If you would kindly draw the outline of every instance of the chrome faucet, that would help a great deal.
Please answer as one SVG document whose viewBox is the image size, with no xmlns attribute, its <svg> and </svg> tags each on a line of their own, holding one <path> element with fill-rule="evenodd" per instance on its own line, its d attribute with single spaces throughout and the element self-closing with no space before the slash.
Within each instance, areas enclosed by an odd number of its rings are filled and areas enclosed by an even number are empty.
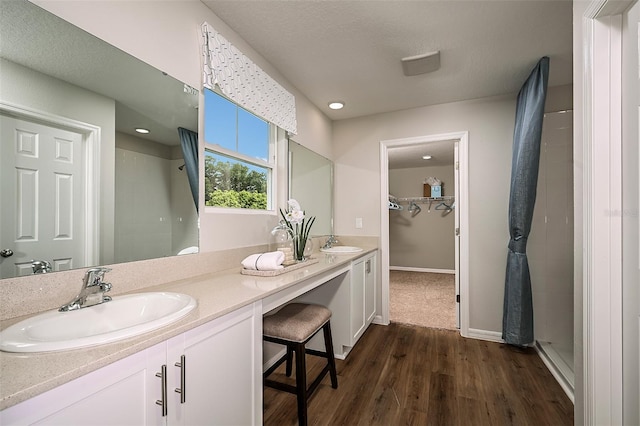
<svg viewBox="0 0 640 426">
<path fill-rule="evenodd" d="M 31 263 L 33 274 L 40 274 L 50 272 L 52 271 L 51 263 L 45 260 L 32 260 Z"/>
<path fill-rule="evenodd" d="M 59 312 L 63 312 L 75 310 L 107 302 L 111 300 L 111 296 L 105 296 L 104 293 L 109 292 L 112 286 L 111 283 L 107 283 L 103 282 L 104 274 L 112 270 L 108 268 L 99 267 L 95 268 L 92 268 L 86 271 L 83 281 L 83 284 L 79 295 L 70 302 L 59 308 Z"/>
<path fill-rule="evenodd" d="M 333 245 L 338 243 L 338 241 L 335 237 L 334 235 L 330 235 L 322 248 L 327 249 L 332 247 Z"/>
</svg>

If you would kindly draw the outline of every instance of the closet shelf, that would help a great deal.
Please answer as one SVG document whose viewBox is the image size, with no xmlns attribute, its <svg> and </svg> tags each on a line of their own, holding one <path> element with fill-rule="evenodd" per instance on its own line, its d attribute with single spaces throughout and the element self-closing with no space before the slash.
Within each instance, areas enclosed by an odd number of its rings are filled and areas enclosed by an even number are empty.
<svg viewBox="0 0 640 426">
<path fill-rule="evenodd" d="M 398 203 L 408 203 L 412 202 L 417 203 L 424 203 L 438 201 L 451 201 L 455 200 L 455 196 L 443 196 L 441 197 L 419 197 L 397 198 L 396 201 Z"/>
</svg>

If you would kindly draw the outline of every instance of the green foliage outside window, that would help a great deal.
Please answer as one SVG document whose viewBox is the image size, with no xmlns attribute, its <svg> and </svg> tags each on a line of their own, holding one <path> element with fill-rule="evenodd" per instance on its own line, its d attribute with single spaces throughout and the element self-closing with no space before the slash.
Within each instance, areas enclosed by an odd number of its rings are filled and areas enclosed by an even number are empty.
<svg viewBox="0 0 640 426">
<path fill-rule="evenodd" d="M 205 159 L 205 205 L 223 207 L 255 209 L 267 209 L 267 172 L 255 170 L 260 168 L 255 167 L 253 169 L 242 163 L 234 160 L 222 160 L 223 157 L 207 152 Z"/>
</svg>

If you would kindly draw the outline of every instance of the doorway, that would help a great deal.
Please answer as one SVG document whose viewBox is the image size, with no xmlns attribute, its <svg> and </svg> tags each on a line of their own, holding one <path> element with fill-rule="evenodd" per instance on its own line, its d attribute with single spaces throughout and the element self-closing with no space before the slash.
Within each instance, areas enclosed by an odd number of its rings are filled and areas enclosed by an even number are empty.
<svg viewBox="0 0 640 426">
<path fill-rule="evenodd" d="M 394 156 L 394 150 L 418 151 L 441 144 L 449 144 L 453 147 L 453 157 L 452 172 L 454 181 L 452 190 L 445 190 L 444 195 L 447 199 L 444 206 L 436 214 L 444 214 L 444 209 L 448 209 L 449 219 L 453 219 L 453 226 L 450 230 L 452 238 L 454 254 L 453 265 L 447 268 L 434 268 L 439 272 L 446 272 L 454 276 L 454 292 L 452 296 L 455 309 L 456 326 L 463 336 L 467 334 L 468 326 L 468 301 L 465 296 L 468 292 L 468 248 L 467 231 L 468 227 L 467 154 L 468 132 L 452 133 L 422 136 L 410 138 L 381 141 L 381 233 L 381 292 L 382 322 L 387 325 L 390 321 L 390 266 L 395 266 L 397 271 L 399 265 L 391 265 L 390 222 L 389 198 L 390 194 L 389 178 L 390 174 L 389 158 Z M 416 196 L 427 194 L 422 193 L 412 197 L 399 197 L 398 204 L 407 214 L 411 200 L 415 202 L 424 216 L 435 213 L 435 208 L 442 200 L 435 197 Z M 435 273 L 429 268 L 418 268 L 418 272 Z M 411 214 L 416 213 L 413 204 Z M 423 182 L 419 181 L 419 188 L 422 188 Z"/>
</svg>

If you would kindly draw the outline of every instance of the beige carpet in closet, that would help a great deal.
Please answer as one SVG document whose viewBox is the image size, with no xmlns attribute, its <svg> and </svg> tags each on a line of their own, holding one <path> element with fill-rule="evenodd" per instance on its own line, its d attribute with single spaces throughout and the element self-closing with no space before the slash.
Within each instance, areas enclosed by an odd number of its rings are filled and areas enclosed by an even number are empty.
<svg viewBox="0 0 640 426">
<path fill-rule="evenodd" d="M 391 270 L 390 275 L 390 318 L 392 322 L 416 325 L 425 327 L 445 329 L 456 329 L 455 302 L 455 275 L 434 273 L 402 271 Z"/>
</svg>

